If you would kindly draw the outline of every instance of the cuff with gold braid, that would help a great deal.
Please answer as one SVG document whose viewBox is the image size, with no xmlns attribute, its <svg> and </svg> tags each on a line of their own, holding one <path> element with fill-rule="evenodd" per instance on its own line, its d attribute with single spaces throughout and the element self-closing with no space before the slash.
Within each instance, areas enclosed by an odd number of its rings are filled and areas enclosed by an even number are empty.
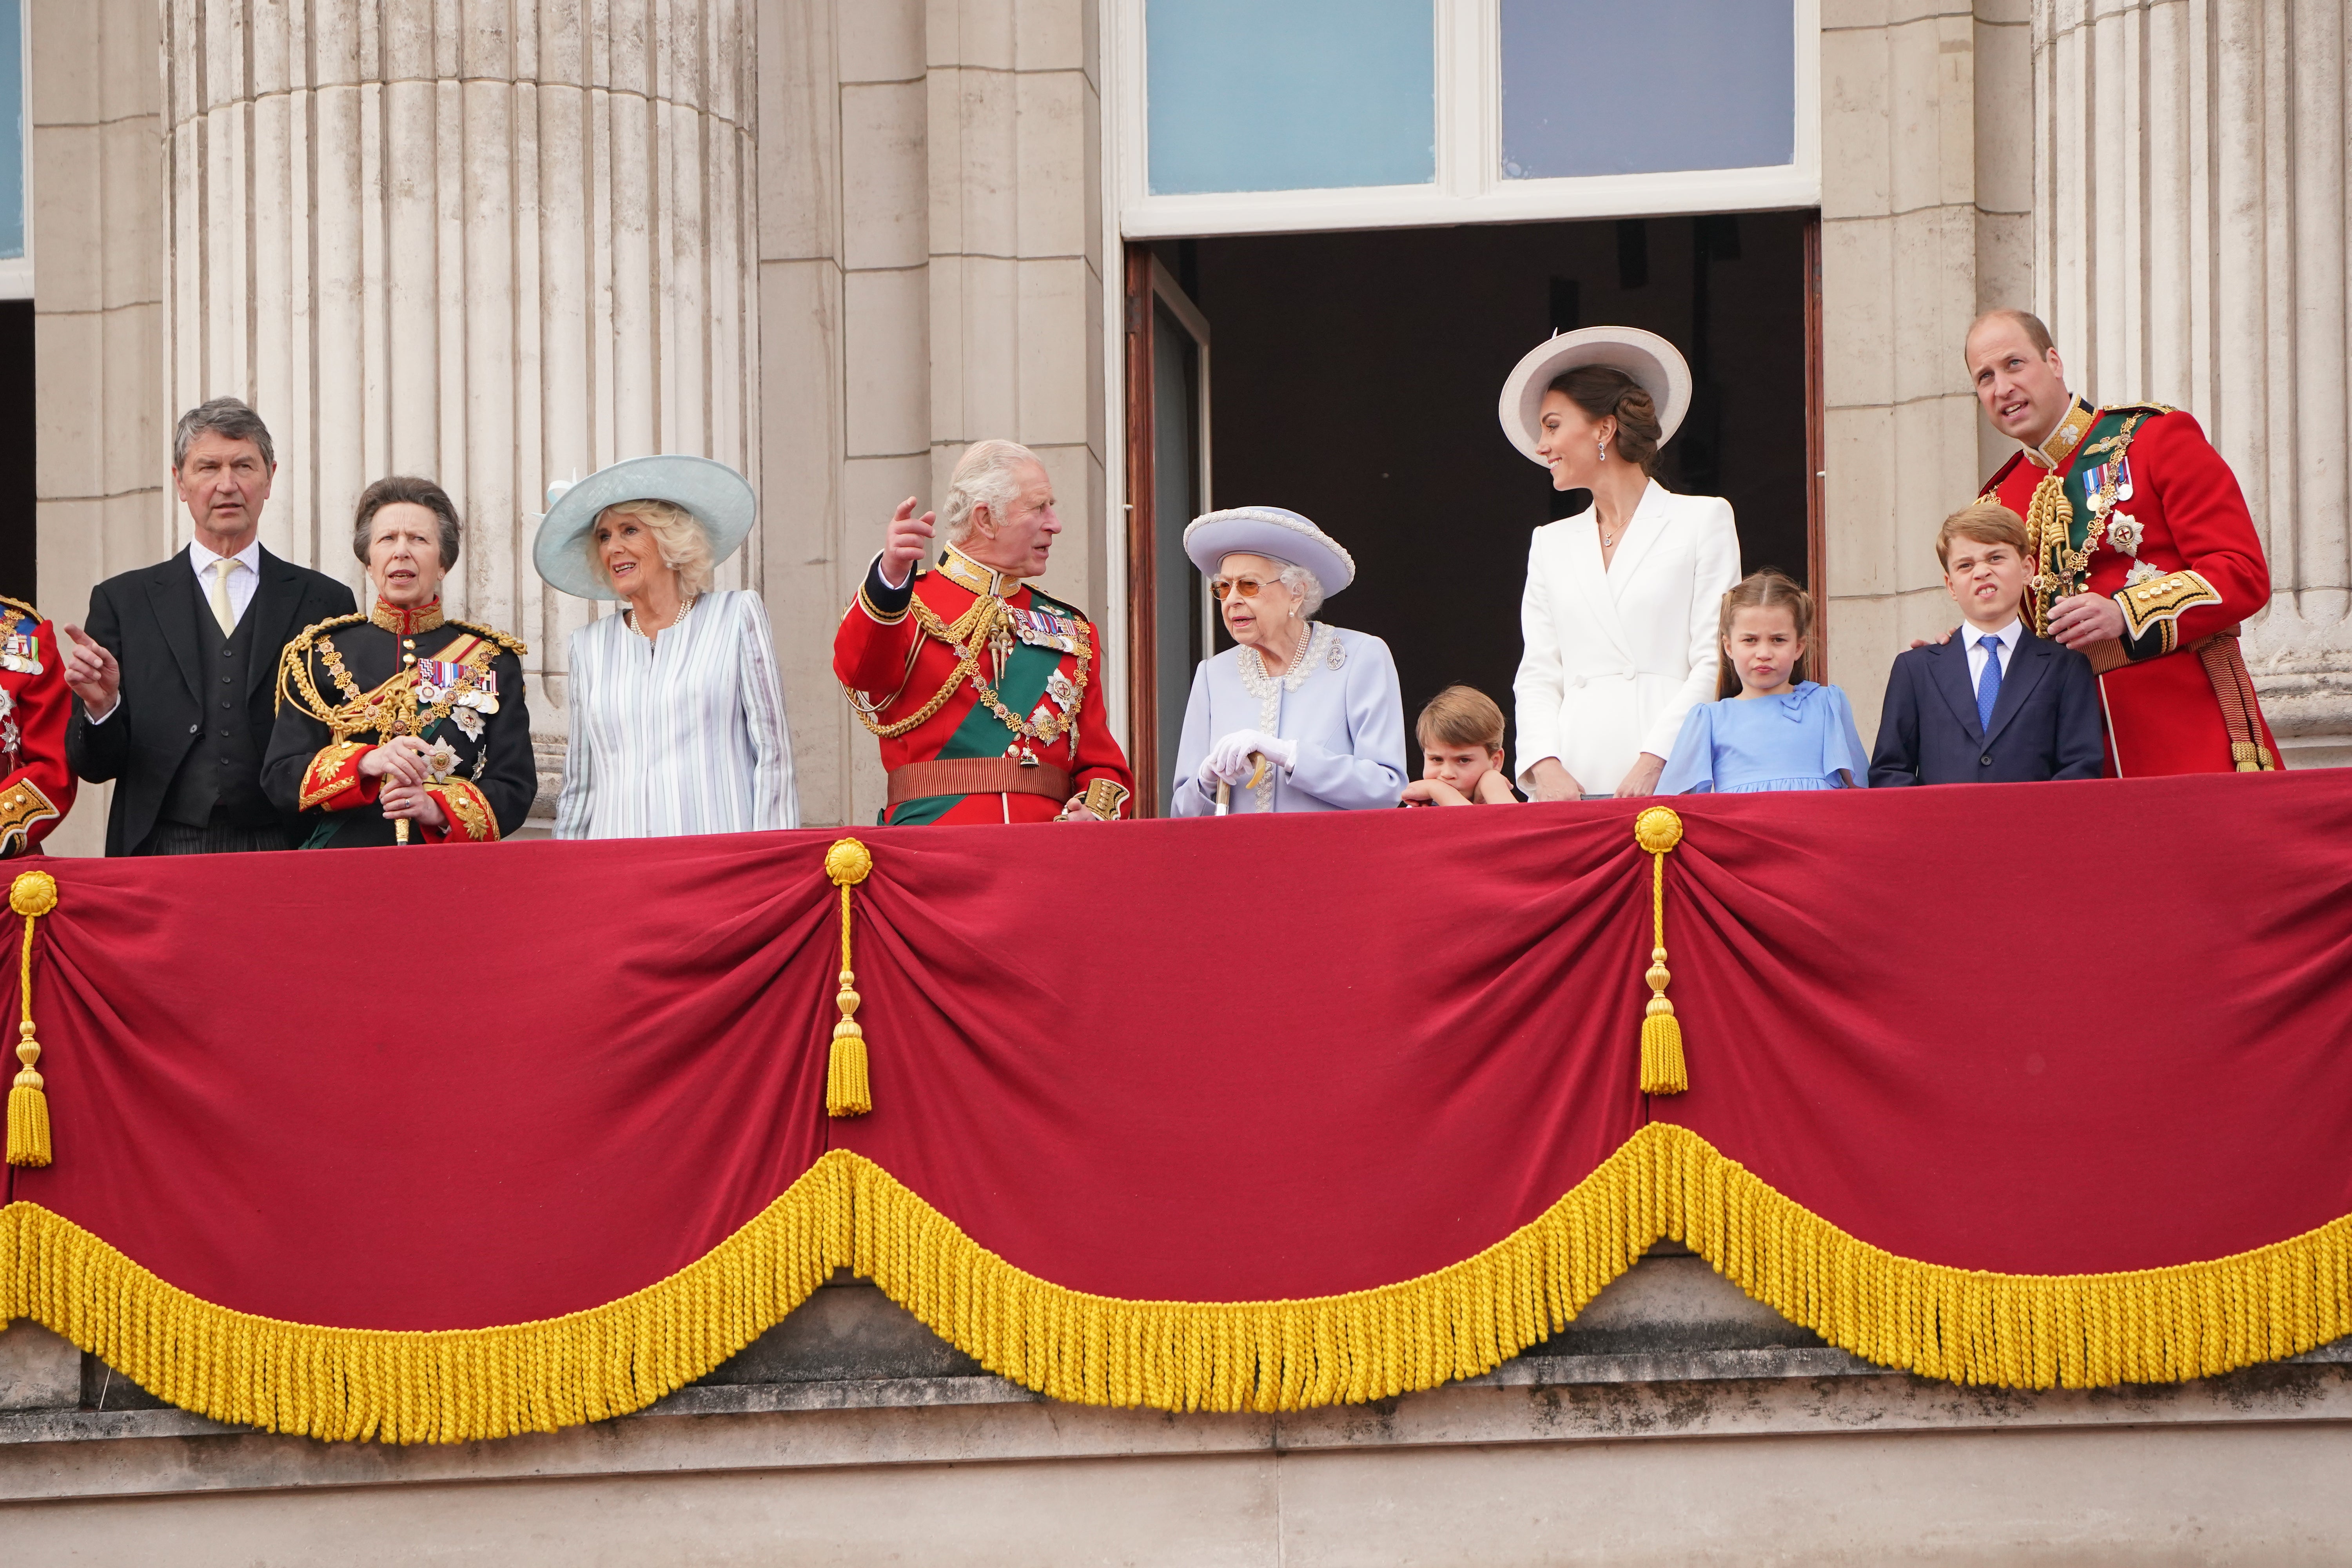
<svg viewBox="0 0 2352 1568">
<path fill-rule="evenodd" d="M 2221 595 L 2200 573 L 2183 569 L 2129 584 L 2113 595 L 2125 621 L 2124 647 L 2128 659 L 2136 662 L 2174 652 L 2179 646 L 2178 618 L 2185 610 L 2203 605 L 2222 603 Z"/>
<path fill-rule="evenodd" d="M 361 775 L 358 763 L 371 748 L 365 742 L 344 741 L 333 743 L 319 752 L 306 769 L 298 803 L 300 810 L 321 808 L 330 812 L 348 810 L 376 802 L 381 780 Z"/>
<path fill-rule="evenodd" d="M 32 846 L 31 829 L 39 823 L 58 818 L 61 815 L 42 791 L 29 778 L 18 778 L 0 793 L 0 858 L 23 853 Z"/>
<path fill-rule="evenodd" d="M 425 793 L 441 808 L 446 823 L 445 829 L 425 828 L 426 842 L 486 843 L 498 841 L 499 834 L 499 823 L 485 795 L 473 783 L 459 778 L 429 784 Z"/>
<path fill-rule="evenodd" d="M 1120 819 L 1130 792 L 1112 779 L 1098 776 L 1088 784 L 1074 811 L 1082 810 L 1100 820 L 1116 821 Z"/>
<path fill-rule="evenodd" d="M 878 552 L 871 562 L 858 592 L 856 605 L 871 618 L 881 625 L 896 625 L 908 615 L 918 572 L 910 566 L 907 582 L 896 588 L 891 587 L 883 577 L 881 571 L 882 555 Z"/>
</svg>

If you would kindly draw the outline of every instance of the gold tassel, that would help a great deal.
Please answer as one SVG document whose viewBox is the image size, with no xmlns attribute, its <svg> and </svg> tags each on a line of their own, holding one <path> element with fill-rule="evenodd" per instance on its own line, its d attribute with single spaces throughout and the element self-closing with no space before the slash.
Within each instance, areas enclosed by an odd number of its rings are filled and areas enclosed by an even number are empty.
<svg viewBox="0 0 2352 1568">
<path fill-rule="evenodd" d="M 51 1131 L 43 1075 L 36 1068 L 42 1049 L 36 1039 L 32 1008 L 32 956 L 37 920 L 55 909 L 58 897 L 55 879 L 46 871 L 31 870 L 19 874 L 11 887 L 10 908 L 24 919 L 20 976 L 21 1024 L 17 1055 L 22 1066 L 9 1091 L 7 1105 L 6 1161 L 11 1165 L 45 1168 L 52 1163 Z"/>
<path fill-rule="evenodd" d="M 869 850 L 857 839 L 845 837 L 830 847 L 824 865 L 827 875 L 840 889 L 842 961 L 836 1003 L 840 1016 L 834 1028 L 826 1083 L 826 1114 L 838 1119 L 866 1114 L 872 1110 L 866 1043 L 855 1016 L 862 999 L 856 990 L 851 960 L 852 909 L 851 889 L 867 877 L 873 865 Z"/>
<path fill-rule="evenodd" d="M 1664 963 L 1663 879 L 1666 855 L 1680 843 L 1684 830 L 1677 814 L 1666 807 L 1655 806 L 1642 811 L 1633 828 L 1638 846 L 1654 856 L 1653 907 L 1654 952 L 1644 979 L 1654 994 L 1646 1006 L 1641 1035 L 1640 1088 L 1645 1094 L 1675 1094 L 1686 1091 L 1688 1084 L 1680 1026 L 1665 991 L 1671 977 Z"/>
</svg>

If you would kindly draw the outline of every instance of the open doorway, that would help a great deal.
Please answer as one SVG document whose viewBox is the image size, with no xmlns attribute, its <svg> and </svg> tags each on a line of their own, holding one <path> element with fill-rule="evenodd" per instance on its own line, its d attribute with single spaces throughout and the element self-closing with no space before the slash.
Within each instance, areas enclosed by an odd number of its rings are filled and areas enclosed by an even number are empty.
<svg viewBox="0 0 2352 1568">
<path fill-rule="evenodd" d="M 1322 617 L 1384 638 L 1398 662 L 1408 727 L 1422 703 L 1448 683 L 1466 682 L 1494 696 L 1507 712 L 1520 647 L 1519 609 L 1530 531 L 1587 504 L 1584 492 L 1553 493 L 1547 474 L 1511 447 L 1496 420 L 1496 396 L 1513 363 L 1549 332 L 1605 323 L 1643 327 L 1669 338 L 1689 357 L 1695 380 L 1693 409 L 1657 468 L 1667 489 L 1726 496 L 1735 509 L 1746 570 L 1775 565 L 1810 585 L 1818 568 L 1816 378 L 1811 371 L 1811 214 L 1770 213 L 1682 218 L 1304 234 L 1157 242 L 1130 249 L 1129 355 L 1139 326 L 1157 321 L 1163 358 L 1176 319 L 1164 306 L 1134 307 L 1137 280 L 1181 301 L 1202 340 L 1214 331 L 1214 375 L 1194 384 L 1159 367 L 1163 396 L 1184 400 L 1180 416 L 1138 405 L 1149 384 L 1129 377 L 1129 453 L 1157 438 L 1186 473 L 1183 486 L 1135 481 L 1130 563 L 1150 552 L 1160 621 L 1196 613 L 1200 585 L 1170 542 L 1189 519 L 1173 511 L 1258 503 L 1291 507 L 1326 527 L 1358 560 L 1358 580 Z M 1167 626 L 1133 638 L 1135 731 L 1172 734 L 1191 676 L 1160 665 L 1228 645 L 1206 626 L 1188 641 Z M 1172 747 L 1152 746 L 1150 796 L 1164 800 Z"/>
</svg>

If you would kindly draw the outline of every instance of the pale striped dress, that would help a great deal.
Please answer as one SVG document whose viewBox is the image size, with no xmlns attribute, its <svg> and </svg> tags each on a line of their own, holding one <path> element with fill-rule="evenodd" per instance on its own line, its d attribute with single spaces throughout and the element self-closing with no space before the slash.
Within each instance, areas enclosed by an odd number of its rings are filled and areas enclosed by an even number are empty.
<svg viewBox="0 0 2352 1568">
<path fill-rule="evenodd" d="M 798 816 L 788 732 L 766 610 L 758 595 L 739 590 L 705 593 L 651 645 L 618 614 L 604 616 L 570 638 L 571 739 L 553 832 L 559 839 L 655 837 L 797 827 Z"/>
</svg>

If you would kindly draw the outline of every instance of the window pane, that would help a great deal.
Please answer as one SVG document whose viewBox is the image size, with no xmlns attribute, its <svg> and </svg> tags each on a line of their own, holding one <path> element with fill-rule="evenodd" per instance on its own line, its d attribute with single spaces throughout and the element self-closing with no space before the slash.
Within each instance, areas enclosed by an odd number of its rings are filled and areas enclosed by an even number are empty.
<svg viewBox="0 0 2352 1568">
<path fill-rule="evenodd" d="M 0 258 L 22 258 L 25 255 L 25 139 L 22 0 L 0 0 Z"/>
<path fill-rule="evenodd" d="M 1653 0 L 1629 6 L 1617 0 L 1502 0 L 1502 174 L 1510 179 L 1772 166 L 1794 162 L 1795 26 L 1792 0 Z"/>
<path fill-rule="evenodd" d="M 1428 184 L 1434 181 L 1434 17 L 1430 0 L 1146 0 L 1150 185 L 1153 195 Z"/>
</svg>

